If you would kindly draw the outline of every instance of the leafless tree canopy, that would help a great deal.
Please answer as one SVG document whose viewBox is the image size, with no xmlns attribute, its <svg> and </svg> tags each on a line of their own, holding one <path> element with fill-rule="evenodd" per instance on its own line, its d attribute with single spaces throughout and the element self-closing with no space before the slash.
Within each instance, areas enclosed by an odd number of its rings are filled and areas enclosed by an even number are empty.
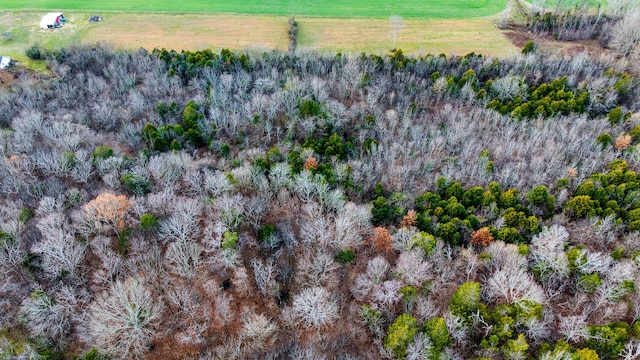
<svg viewBox="0 0 640 360">
<path fill-rule="evenodd" d="M 71 47 L 48 54 L 49 75 L 19 73 L 10 88 L 0 90 L 0 358 L 30 358 L 53 353 L 62 358 L 100 356 L 119 359 L 378 359 L 567 358 L 596 351 L 602 359 L 638 357 L 640 188 L 637 173 L 640 169 L 640 90 L 631 59 L 638 53 L 632 9 L 611 0 L 614 56 L 578 54 L 566 57 L 535 51 L 499 60 L 478 55 L 406 57 L 400 50 L 385 56 L 356 56 L 269 52 L 264 53 L 141 51 L 115 50 L 104 44 Z M 391 17 L 394 47 L 403 19 Z"/>
</svg>

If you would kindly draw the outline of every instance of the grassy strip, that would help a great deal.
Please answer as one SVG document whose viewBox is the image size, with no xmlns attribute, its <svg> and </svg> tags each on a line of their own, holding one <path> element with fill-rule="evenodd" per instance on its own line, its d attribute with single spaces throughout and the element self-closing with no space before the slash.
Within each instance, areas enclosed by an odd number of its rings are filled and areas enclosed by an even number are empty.
<svg viewBox="0 0 640 360">
<path fill-rule="evenodd" d="M 0 33 L 10 33 L 10 38 L 0 37 L 0 47 L 3 55 L 8 55 L 21 61 L 27 61 L 23 51 L 35 42 L 50 50 L 76 43 L 107 42 L 119 48 L 135 49 L 140 48 L 150 49 L 157 48 L 196 50 L 207 48 L 217 49 L 226 48 L 234 50 L 288 50 L 287 26 L 289 17 L 267 16 L 232 15 L 116 13 L 105 14 L 103 22 L 97 23 L 88 23 L 89 12 L 71 12 L 67 14 L 69 21 L 61 29 L 43 30 L 38 27 L 38 12 L 0 12 Z M 464 54 L 472 52 L 495 56 L 508 55 L 517 51 L 489 19 L 471 19 L 467 20 L 407 20 L 397 36 L 397 46 L 407 54 Z M 386 53 L 391 47 L 391 29 L 388 19 L 353 19 L 311 18 L 299 17 L 298 50 L 310 50 L 352 53 Z"/>
<path fill-rule="evenodd" d="M 387 18 L 391 15 L 395 14 L 408 18 L 439 19 L 480 17 L 496 14 L 506 7 L 506 0 L 392 0 L 325 0 L 305 1 L 283 0 L 185 0 L 181 1 L 169 0 L 121 0 L 99 1 L 71 0 L 0 0 L 0 9 L 76 10 L 97 11 L 127 11 L 188 13 L 192 12 L 285 15 L 351 18 Z"/>
</svg>

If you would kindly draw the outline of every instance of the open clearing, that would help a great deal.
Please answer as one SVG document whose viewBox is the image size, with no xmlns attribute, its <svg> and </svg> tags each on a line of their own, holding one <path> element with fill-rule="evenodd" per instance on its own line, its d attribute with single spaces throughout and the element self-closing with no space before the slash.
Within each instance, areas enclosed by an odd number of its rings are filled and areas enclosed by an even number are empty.
<svg viewBox="0 0 640 360">
<path fill-rule="evenodd" d="M 41 30 L 38 25 L 42 12 L 5 12 L 0 12 L 0 33 L 11 34 L 0 38 L 0 51 L 25 62 L 24 49 L 36 42 L 49 49 L 77 43 L 107 42 L 118 48 L 134 49 L 141 48 L 149 49 L 162 48 L 181 50 L 217 49 L 226 48 L 234 50 L 286 50 L 288 45 L 287 32 L 288 16 L 257 16 L 230 14 L 169 14 L 147 13 L 102 13 L 104 20 L 98 23 L 88 23 L 89 12 L 67 12 L 68 21 L 62 28 L 53 30 Z M 495 56 L 504 56 L 519 51 L 488 18 L 461 20 L 426 20 L 408 19 L 398 34 L 396 48 L 402 49 L 407 54 L 464 54 L 472 52 Z M 296 17 L 299 24 L 299 50 L 306 50 L 357 53 L 362 52 L 384 54 L 392 47 L 389 19 L 347 19 L 304 17 Z"/>
<path fill-rule="evenodd" d="M 484 18 L 480 19 L 452 20 L 406 20 L 405 25 L 399 32 L 397 36 L 396 48 L 402 49 L 405 54 L 436 54 L 440 53 L 462 55 L 473 52 L 494 56 L 506 56 L 520 50 L 513 46 L 503 33 L 499 31 L 491 20 Z M 391 49 L 392 45 L 390 26 L 388 20 L 363 20 L 355 19 L 344 21 L 333 19 L 304 18 L 299 20 L 299 43 L 302 49 L 328 49 L 333 51 L 379 53 Z"/>
<path fill-rule="evenodd" d="M 76 10 L 97 11 L 161 12 L 184 13 L 231 13 L 246 14 L 311 16 L 349 18 L 388 18 L 392 13 L 408 18 L 432 19 L 470 18 L 494 15 L 506 7 L 506 0 L 348 0 L 323 0 L 305 1 L 283 0 L 156 0 L 118 0 L 102 1 L 68 0 L 0 0 L 0 9 Z"/>
</svg>

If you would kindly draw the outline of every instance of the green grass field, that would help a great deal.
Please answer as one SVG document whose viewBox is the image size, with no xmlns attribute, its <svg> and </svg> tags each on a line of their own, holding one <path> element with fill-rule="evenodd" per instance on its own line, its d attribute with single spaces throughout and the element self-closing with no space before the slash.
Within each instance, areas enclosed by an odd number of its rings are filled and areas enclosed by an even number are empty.
<svg viewBox="0 0 640 360">
<path fill-rule="evenodd" d="M 226 14 L 175 14 L 114 12 L 102 14 L 104 21 L 90 24 L 87 20 L 93 12 L 79 11 L 67 11 L 68 22 L 58 29 L 40 29 L 38 25 L 43 12 L 33 11 L 0 11 L 0 34 L 11 34 L 0 38 L 0 55 L 8 55 L 20 61 L 30 63 L 24 54 L 26 48 L 36 43 L 48 49 L 54 49 L 77 43 L 107 42 L 117 48 L 133 49 L 142 48 L 148 49 L 161 48 L 180 50 L 218 49 L 225 48 L 236 50 L 286 50 L 288 45 L 287 32 L 288 16 L 278 16 Z M 407 54 L 464 54 L 474 52 L 494 56 L 506 56 L 518 51 L 488 17 L 475 19 L 407 19 L 404 26 L 397 34 L 397 47 Z M 295 17 L 299 24 L 298 50 L 303 51 L 340 52 L 357 54 L 361 52 L 387 54 L 392 44 L 389 19 L 352 19 L 308 17 Z"/>
<path fill-rule="evenodd" d="M 107 42 L 117 48 L 144 49 L 163 48 L 181 50 L 215 49 L 250 50 L 287 49 L 287 18 L 295 15 L 300 27 L 298 50 L 355 53 L 365 52 L 383 54 L 391 48 L 389 15 L 401 15 L 405 20 L 405 25 L 398 34 L 397 46 L 407 54 L 441 53 L 450 54 L 465 54 L 472 51 L 493 56 L 504 56 L 518 51 L 494 25 L 488 17 L 500 13 L 506 6 L 507 0 L 324 0 L 309 1 L 279 0 L 121 0 L 99 1 L 77 0 L 0 0 L 0 55 L 8 55 L 31 66 L 39 66 L 24 56 L 25 49 L 36 43 L 48 49 L 55 49 L 77 43 Z M 43 30 L 37 26 L 43 14 L 55 10 L 63 11 L 69 20 L 61 29 Z M 86 20 L 93 14 L 103 15 L 104 21 L 93 24 Z"/>
<path fill-rule="evenodd" d="M 386 18 L 394 14 L 407 18 L 432 19 L 457 19 L 481 17 L 496 14 L 505 8 L 507 0 L 321 0 L 307 1 L 285 0 L 158 0 L 120 0 L 98 1 L 76 0 L 0 0 L 0 9 L 69 10 L 104 11 L 168 12 L 181 13 L 227 13 L 295 16 L 309 16 L 343 18 Z"/>
</svg>

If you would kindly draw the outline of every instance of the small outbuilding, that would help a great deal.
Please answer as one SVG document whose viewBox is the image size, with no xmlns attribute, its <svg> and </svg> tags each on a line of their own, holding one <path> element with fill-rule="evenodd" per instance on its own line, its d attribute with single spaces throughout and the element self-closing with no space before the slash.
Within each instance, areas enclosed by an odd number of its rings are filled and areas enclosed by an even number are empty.
<svg viewBox="0 0 640 360">
<path fill-rule="evenodd" d="M 11 60 L 9 56 L 0 56 L 0 69 L 3 69 L 9 67 L 11 64 Z"/>
<path fill-rule="evenodd" d="M 40 23 L 40 27 L 43 29 L 58 28 L 66 21 L 66 19 L 61 12 L 56 12 L 54 13 L 49 13 L 43 16 L 43 17 Z"/>
</svg>

